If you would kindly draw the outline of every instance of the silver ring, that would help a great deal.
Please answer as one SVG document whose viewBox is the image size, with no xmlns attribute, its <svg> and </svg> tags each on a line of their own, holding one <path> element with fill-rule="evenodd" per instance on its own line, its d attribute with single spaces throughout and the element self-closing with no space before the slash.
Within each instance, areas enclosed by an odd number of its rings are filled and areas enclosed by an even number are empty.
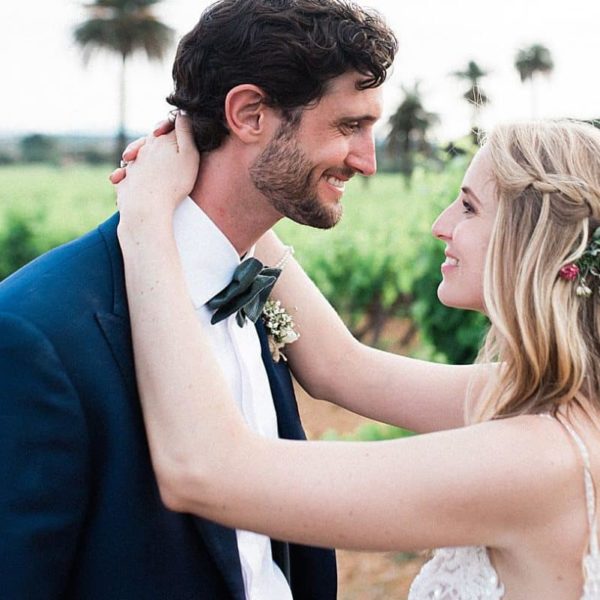
<svg viewBox="0 0 600 600">
<path fill-rule="evenodd" d="M 170 123 L 173 124 L 175 123 L 177 115 L 179 114 L 179 109 L 171 109 L 173 110 L 169 111 L 167 118 Z"/>
<path fill-rule="evenodd" d="M 129 165 L 130 161 L 126 161 L 122 159 L 121 158 L 120 164 L 120 168 L 125 168 Z"/>
</svg>

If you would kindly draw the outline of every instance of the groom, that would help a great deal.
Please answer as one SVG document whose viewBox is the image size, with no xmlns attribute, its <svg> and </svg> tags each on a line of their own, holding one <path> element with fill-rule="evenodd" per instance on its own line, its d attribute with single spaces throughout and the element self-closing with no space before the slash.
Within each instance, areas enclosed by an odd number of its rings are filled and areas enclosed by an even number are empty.
<svg viewBox="0 0 600 600">
<path fill-rule="evenodd" d="M 168 511 L 161 501 L 150 461 L 137 394 L 121 256 L 116 237 L 117 214 L 91 233 L 34 261 L 0 285 L 0 596 L 5 600 L 68 598 L 86 600 L 334 600 L 336 592 L 335 560 L 332 551 L 282 543 L 250 532 L 230 530 L 200 518 Z M 175 234 L 198 319 L 212 318 L 206 302 L 228 284 L 236 267 L 261 234 L 283 216 L 314 227 L 332 227 L 340 216 L 344 184 L 355 172 L 370 176 L 375 170 L 372 127 L 381 112 L 379 87 L 395 54 L 395 37 L 379 19 L 339 0 L 221 0 L 204 12 L 199 23 L 181 42 L 173 68 L 175 91 L 168 101 L 188 113 L 203 162 L 194 189 L 175 215 Z M 216 352 L 229 377 L 232 390 L 249 425 L 264 434 L 295 439 L 303 436 L 286 364 L 272 361 L 262 324 L 239 326 L 234 315 L 212 326 Z"/>
</svg>

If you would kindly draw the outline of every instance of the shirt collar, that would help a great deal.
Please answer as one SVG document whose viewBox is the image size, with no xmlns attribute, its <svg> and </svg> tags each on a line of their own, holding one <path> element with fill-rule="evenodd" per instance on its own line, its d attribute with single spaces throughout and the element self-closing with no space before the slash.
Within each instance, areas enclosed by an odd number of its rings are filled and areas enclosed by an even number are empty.
<svg viewBox="0 0 600 600">
<path fill-rule="evenodd" d="M 191 198 L 187 197 L 177 208 L 174 214 L 174 235 L 181 259 L 185 277 L 194 307 L 198 309 L 231 282 L 234 271 L 240 263 L 240 257 L 230 241 L 208 216 Z M 244 257 L 252 256 L 254 247 Z"/>
</svg>

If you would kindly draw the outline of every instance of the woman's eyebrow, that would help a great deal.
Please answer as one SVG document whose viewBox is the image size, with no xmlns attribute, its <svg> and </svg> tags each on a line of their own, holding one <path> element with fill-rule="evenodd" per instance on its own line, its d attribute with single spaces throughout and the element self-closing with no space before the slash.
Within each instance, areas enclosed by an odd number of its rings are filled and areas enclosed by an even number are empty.
<svg viewBox="0 0 600 600">
<path fill-rule="evenodd" d="M 480 207 L 482 206 L 482 202 L 481 201 L 478 197 L 473 191 L 472 189 L 466 186 L 462 186 L 464 187 L 461 187 L 461 191 L 466 195 L 471 197 Z"/>
</svg>

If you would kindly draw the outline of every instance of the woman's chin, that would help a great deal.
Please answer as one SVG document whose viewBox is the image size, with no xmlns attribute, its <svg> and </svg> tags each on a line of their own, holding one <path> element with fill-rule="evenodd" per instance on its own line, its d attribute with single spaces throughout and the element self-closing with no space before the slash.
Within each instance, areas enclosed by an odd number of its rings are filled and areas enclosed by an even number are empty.
<svg viewBox="0 0 600 600">
<path fill-rule="evenodd" d="M 482 303 L 479 299 L 469 298 L 462 294 L 453 293 L 444 287 L 444 282 L 442 282 L 437 290 L 437 295 L 440 303 L 449 308 L 452 308 L 464 310 L 470 310 L 480 312 L 485 312 Z"/>
<path fill-rule="evenodd" d="M 452 308 L 462 308 L 457 303 L 456 294 L 452 294 L 447 288 L 444 284 L 446 282 L 442 281 L 438 287 L 437 292 L 437 296 L 440 303 L 447 307 Z"/>
</svg>

